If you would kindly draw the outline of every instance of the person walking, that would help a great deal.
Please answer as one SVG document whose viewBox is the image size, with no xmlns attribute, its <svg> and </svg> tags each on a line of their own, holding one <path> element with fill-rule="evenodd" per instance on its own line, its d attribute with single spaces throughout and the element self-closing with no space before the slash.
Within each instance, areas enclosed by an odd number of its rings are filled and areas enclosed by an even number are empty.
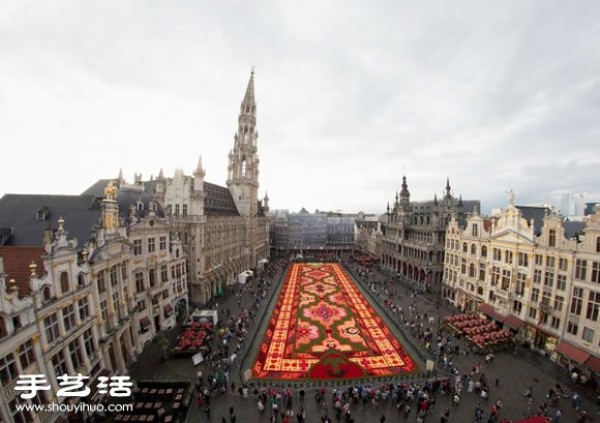
<svg viewBox="0 0 600 423">
<path fill-rule="evenodd" d="M 211 420 L 211 410 L 209 406 L 208 405 L 204 408 L 204 412 L 206 416 L 208 421 L 210 422 Z"/>
</svg>

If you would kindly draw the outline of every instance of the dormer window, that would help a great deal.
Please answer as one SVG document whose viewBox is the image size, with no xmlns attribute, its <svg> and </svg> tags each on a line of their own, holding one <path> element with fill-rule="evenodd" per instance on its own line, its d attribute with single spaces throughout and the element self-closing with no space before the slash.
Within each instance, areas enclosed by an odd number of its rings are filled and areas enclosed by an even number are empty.
<svg viewBox="0 0 600 423">
<path fill-rule="evenodd" d="M 36 213 L 36 219 L 39 221 L 43 221 L 47 220 L 49 213 L 49 208 L 47 207 L 42 207 L 38 209 Z"/>
</svg>

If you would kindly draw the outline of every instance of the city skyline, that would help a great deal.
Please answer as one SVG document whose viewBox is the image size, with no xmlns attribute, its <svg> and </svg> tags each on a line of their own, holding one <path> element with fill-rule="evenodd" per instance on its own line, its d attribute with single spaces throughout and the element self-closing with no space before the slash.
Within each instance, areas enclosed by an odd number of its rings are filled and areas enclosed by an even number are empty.
<svg viewBox="0 0 600 423">
<path fill-rule="evenodd" d="M 600 201 L 600 191 L 594 172 L 600 162 L 597 92 L 600 87 L 600 6 L 592 1 L 573 4 L 529 2 L 485 5 L 474 2 L 429 5 L 337 3 L 237 3 L 233 6 L 205 2 L 158 4 L 138 2 L 127 8 L 117 2 L 30 4 L 13 1 L 0 5 L 0 51 L 0 136 L 8 153 L 0 170 L 0 196 L 7 193 L 79 194 L 99 179 L 116 178 L 121 168 L 130 183 L 135 173 L 156 177 L 161 167 L 168 178 L 179 168 L 191 175 L 201 154 L 208 181 L 225 186 L 228 153 L 236 128 L 240 101 L 253 65 L 256 69 L 258 152 L 261 159 L 259 197 L 268 192 L 272 209 L 382 213 L 400 189 L 402 175 L 406 174 L 412 201 L 424 201 L 442 193 L 448 176 L 455 196 L 481 201 L 483 212 L 506 206 L 506 191 L 512 189 L 519 204 L 549 203 L 559 207 L 562 194 L 586 192 L 588 201 Z"/>
</svg>

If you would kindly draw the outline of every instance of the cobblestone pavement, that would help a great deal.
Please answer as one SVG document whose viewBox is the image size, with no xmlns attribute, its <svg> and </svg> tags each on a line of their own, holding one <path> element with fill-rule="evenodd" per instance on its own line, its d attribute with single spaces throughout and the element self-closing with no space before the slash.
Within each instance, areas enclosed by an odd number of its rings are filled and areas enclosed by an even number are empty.
<svg viewBox="0 0 600 423">
<path fill-rule="evenodd" d="M 499 399 L 503 404 L 499 417 L 513 420 L 535 414 L 539 406 L 547 401 L 545 393 L 558 382 L 572 395 L 575 389 L 564 369 L 533 351 L 517 347 L 514 351 L 498 352 L 490 363 L 484 363 L 484 357 L 472 354 L 455 356 L 453 360 L 461 374 L 468 374 L 476 363 L 482 363 L 480 372 L 484 372 L 490 386 L 490 395 L 487 401 L 475 394 L 463 391 L 459 405 L 453 407 L 449 396 L 438 396 L 435 406 L 429 415 L 425 417 L 425 422 L 438 422 L 445 407 L 450 409 L 450 422 L 466 423 L 474 421 L 474 408 L 479 405 L 484 409 L 486 423 L 491 405 Z M 198 370 L 205 375 L 212 375 L 214 371 L 204 363 L 194 367 L 190 358 L 173 358 L 164 363 L 160 363 L 158 347 L 153 342 L 144 349 L 130 375 L 136 380 L 188 380 L 195 382 Z M 274 305 L 276 295 L 279 291 L 281 273 L 277 273 L 273 278 L 268 294 L 262 302 L 246 337 L 247 341 L 239 354 L 240 358 L 230 371 L 230 380 L 240 387 L 242 374 L 253 357 L 252 348 L 261 340 L 263 327 Z M 271 413 L 267 410 L 259 413 L 256 398 L 252 395 L 247 399 L 242 398 L 237 391 L 228 390 L 225 394 L 212 398 L 210 403 L 211 413 L 211 422 L 221 422 L 223 417 L 229 423 L 229 410 L 232 406 L 239 422 L 269 422 Z M 432 295 L 414 295 L 395 277 L 391 287 L 395 292 L 395 302 L 407 310 L 412 303 L 419 313 L 435 317 L 431 329 L 438 330 L 438 319 L 453 312 L 449 306 L 440 305 Z M 369 403 L 365 406 L 351 405 L 352 416 L 356 422 L 379 422 L 383 415 L 386 422 L 416 422 L 415 403 L 408 420 L 399 415 L 392 399 L 376 405 Z M 226 290 L 225 297 L 219 300 L 220 320 L 226 319 L 226 309 L 235 314 L 242 308 L 249 308 L 256 298 L 255 281 L 247 285 L 235 285 Z M 320 422 L 325 413 L 335 422 L 333 407 L 330 400 L 328 405 L 319 404 L 314 400 L 314 387 L 306 388 L 307 394 L 305 401 L 306 423 Z M 548 406 L 548 415 L 553 417 L 557 406 L 563 411 L 561 423 L 577 422 L 577 411 L 572 407 L 570 398 L 562 398 L 556 406 Z M 203 409 L 194 402 L 188 415 L 187 422 L 209 422 Z M 593 394 L 581 391 L 583 399 L 581 409 L 585 409 L 594 417 L 598 416 Z M 375 306 L 381 303 L 381 298 L 360 284 Z M 376 270 L 370 278 L 375 281 L 385 280 L 390 276 Z M 182 329 L 178 327 L 167 333 L 166 337 L 173 342 Z M 523 395 L 529 386 L 533 387 L 533 400 L 530 404 Z M 299 398 L 294 391 L 293 408 L 297 413 L 299 406 Z M 388 314 L 386 320 L 396 322 L 399 329 L 403 328 L 396 317 Z M 232 350 L 236 345 L 238 340 L 230 341 Z M 238 292 L 242 294 L 240 299 L 236 296 Z M 386 313 L 382 307 L 375 308 Z M 497 378 L 500 385 L 494 385 Z M 444 373 L 437 373 L 442 378 Z"/>
</svg>

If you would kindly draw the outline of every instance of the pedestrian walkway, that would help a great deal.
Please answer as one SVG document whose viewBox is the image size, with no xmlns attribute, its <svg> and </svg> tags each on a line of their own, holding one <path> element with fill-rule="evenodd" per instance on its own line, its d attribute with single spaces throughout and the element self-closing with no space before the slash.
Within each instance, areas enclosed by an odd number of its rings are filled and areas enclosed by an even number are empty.
<svg viewBox="0 0 600 423">
<path fill-rule="evenodd" d="M 497 416 L 513 420 L 537 413 L 545 402 L 547 413 L 552 416 L 558 409 L 562 410 L 562 422 L 577 422 L 578 412 L 571 404 L 572 387 L 562 368 L 529 350 L 519 347 L 514 351 L 497 353 L 491 362 L 486 363 L 484 357 L 471 354 L 464 347 L 461 354 L 452 356 L 452 367 L 458 369 L 458 376 L 452 376 L 452 386 L 458 377 L 462 382 L 477 368 L 477 372 L 474 376 L 478 378 L 483 374 L 489 385 L 489 394 L 486 399 L 473 392 L 467 392 L 466 384 L 460 395 L 458 404 L 454 405 L 452 395 L 436 394 L 436 402 L 425 421 L 439 421 L 446 408 L 450 411 L 447 422 L 475 422 L 475 410 L 479 405 L 487 422 L 493 404 L 500 400 L 502 406 Z M 192 403 L 188 422 L 231 421 L 231 406 L 238 422 L 268 422 L 272 413 L 272 404 L 263 404 L 265 410 L 259 411 L 258 396 L 262 389 L 249 388 L 247 398 L 236 389 L 214 394 L 210 399 L 210 421 L 206 412 L 207 404 Z M 139 357 L 137 364 L 131 373 L 135 380 L 187 380 L 196 382 L 198 370 L 206 377 L 210 377 L 216 371 L 204 363 L 196 367 L 189 358 L 170 359 L 163 364 L 160 360 L 160 352 L 156 343 L 150 343 Z M 228 374 L 229 382 L 238 387 L 242 386 L 244 369 L 240 367 L 243 357 L 251 355 L 252 349 L 261 338 L 265 323 L 275 302 L 275 296 L 281 284 L 281 273 L 276 273 L 269 280 L 268 296 L 262 301 L 254 319 L 250 324 L 247 339 L 240 353 L 240 360 L 234 363 Z M 404 311 L 412 305 L 419 315 L 433 317 L 433 321 L 426 320 L 420 323 L 431 326 L 433 332 L 440 330 L 439 320 L 444 316 L 450 314 L 453 310 L 432 300 L 429 294 L 425 296 L 415 295 L 395 279 L 389 288 L 396 293 L 395 298 Z M 409 420 L 402 420 L 403 410 L 399 410 L 391 396 L 384 400 L 373 402 L 350 404 L 349 408 L 352 418 L 357 422 L 381 421 L 383 415 L 387 421 L 415 421 L 418 403 L 412 404 Z M 227 290 L 224 298 L 218 299 L 220 316 L 226 317 L 226 310 L 236 311 L 248 309 L 255 303 L 257 295 L 253 285 L 244 286 L 234 286 Z M 335 404 L 331 402 L 332 387 L 327 389 L 325 395 L 328 401 L 317 401 L 315 397 L 316 387 L 305 388 L 304 410 L 307 422 L 318 422 L 326 415 L 333 419 L 336 413 Z M 568 389 L 569 397 L 560 399 L 555 406 L 547 403 L 546 393 L 558 382 Z M 296 420 L 300 404 L 299 388 L 279 386 L 276 391 L 281 392 L 288 388 L 292 391 L 292 402 Z M 383 284 L 391 275 L 374 270 L 368 280 Z M 579 407 L 596 415 L 596 405 L 584 396 Z M 164 334 L 172 342 L 181 331 L 180 327 Z M 398 318 L 381 306 L 375 304 L 388 320 Z M 371 300 L 379 305 L 381 299 L 376 295 L 371 295 Z M 524 396 L 528 388 L 532 388 L 531 397 Z M 461 346 L 459 340 L 451 339 L 450 343 Z M 382 385 L 374 382 L 374 387 Z"/>
</svg>

